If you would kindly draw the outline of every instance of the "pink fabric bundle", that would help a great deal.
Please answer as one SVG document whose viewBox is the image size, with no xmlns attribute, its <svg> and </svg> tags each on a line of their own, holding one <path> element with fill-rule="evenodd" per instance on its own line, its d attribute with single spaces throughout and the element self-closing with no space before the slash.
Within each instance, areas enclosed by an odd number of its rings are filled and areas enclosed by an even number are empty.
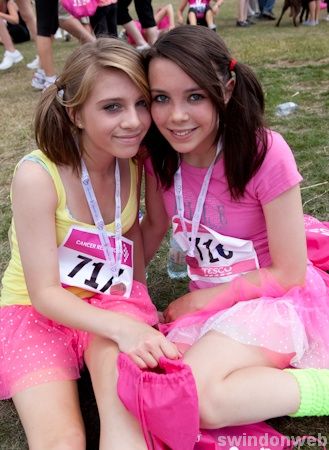
<svg viewBox="0 0 329 450">
<path fill-rule="evenodd" d="M 289 439 L 278 432 L 264 422 L 248 425 L 227 427 L 214 430 L 199 430 L 199 416 L 197 394 L 194 380 L 190 367 L 179 360 L 170 360 L 160 357 L 159 366 L 155 371 L 140 370 L 125 354 L 120 354 L 118 360 L 118 393 L 121 400 L 129 411 L 139 420 L 149 450 L 230 450 L 238 448 L 240 450 L 258 450 L 263 447 L 267 450 L 281 450 L 289 445 Z"/>
<path fill-rule="evenodd" d="M 154 371 L 141 370 L 137 367 L 126 354 L 120 354 L 118 358 L 118 367 L 119 375 L 117 388 L 119 397 L 125 406 L 139 421 L 149 450 L 189 450 L 193 449 L 199 432 L 199 415 L 197 393 L 194 379 L 190 367 L 179 360 L 171 360 L 164 358 L 160 358 L 158 368 Z"/>
<path fill-rule="evenodd" d="M 329 271 L 329 222 L 321 222 L 312 216 L 304 215 L 304 221 L 306 234 L 307 244 L 308 257 L 314 266 L 325 271 Z"/>
</svg>

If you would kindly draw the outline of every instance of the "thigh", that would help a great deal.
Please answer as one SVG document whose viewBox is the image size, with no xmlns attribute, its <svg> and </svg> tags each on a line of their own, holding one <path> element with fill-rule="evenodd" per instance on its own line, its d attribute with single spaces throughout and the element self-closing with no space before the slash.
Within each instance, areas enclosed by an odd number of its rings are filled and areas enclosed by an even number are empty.
<svg viewBox="0 0 329 450">
<path fill-rule="evenodd" d="M 231 373 L 242 368 L 257 366 L 266 367 L 276 367 L 272 359 L 270 354 L 259 347 L 242 344 L 222 334 L 215 331 L 210 331 L 192 346 L 184 355 L 184 360 L 191 368 L 197 384 L 200 387 L 206 385 L 211 379 L 222 380 Z"/>
<path fill-rule="evenodd" d="M 29 448 L 38 450 L 45 449 L 49 450 L 55 448 L 66 448 L 83 450 L 85 448 L 84 427 L 79 405 L 78 393 L 75 381 L 59 381 L 46 383 L 27 389 L 16 394 L 13 398 L 13 400 L 28 439 Z"/>
<path fill-rule="evenodd" d="M 25 21 L 26 21 L 27 18 L 34 18 L 34 13 L 31 1 L 29 0 L 15 0 L 17 5 L 18 5 L 19 11 L 19 12 Z"/>
</svg>

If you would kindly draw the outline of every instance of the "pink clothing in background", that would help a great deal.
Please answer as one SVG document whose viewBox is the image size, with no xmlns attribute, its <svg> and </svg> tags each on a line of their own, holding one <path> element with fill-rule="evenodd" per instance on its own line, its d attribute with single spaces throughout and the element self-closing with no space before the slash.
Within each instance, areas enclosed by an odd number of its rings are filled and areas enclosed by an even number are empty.
<svg viewBox="0 0 329 450">
<path fill-rule="evenodd" d="M 157 25 L 158 30 L 168 30 L 169 28 L 169 20 L 168 16 L 166 16 L 158 22 Z M 140 22 L 138 20 L 134 20 L 134 24 L 138 30 L 139 31 L 141 32 L 145 40 L 146 37 L 145 32 L 145 31 L 142 27 Z M 128 33 L 127 34 L 127 39 L 128 43 L 132 45 L 136 45 L 136 43 L 132 36 Z"/>
</svg>

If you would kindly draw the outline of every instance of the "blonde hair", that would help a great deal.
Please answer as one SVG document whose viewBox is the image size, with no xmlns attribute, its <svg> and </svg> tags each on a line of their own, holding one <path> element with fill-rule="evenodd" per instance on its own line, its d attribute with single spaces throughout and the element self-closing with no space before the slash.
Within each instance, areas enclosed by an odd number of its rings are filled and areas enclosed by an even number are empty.
<svg viewBox="0 0 329 450">
<path fill-rule="evenodd" d="M 63 71 L 54 84 L 44 91 L 37 106 L 34 124 L 35 136 L 38 147 L 45 153 L 50 160 L 59 165 L 68 165 L 78 172 L 80 172 L 81 159 L 80 136 L 81 131 L 69 117 L 67 110 L 69 107 L 73 118 L 83 105 L 94 87 L 95 80 L 100 70 L 116 70 L 124 72 L 141 92 L 148 104 L 150 100 L 148 85 L 141 55 L 132 47 L 121 41 L 111 38 L 100 38 L 95 41 L 81 45 L 69 56 L 64 67 Z"/>
</svg>

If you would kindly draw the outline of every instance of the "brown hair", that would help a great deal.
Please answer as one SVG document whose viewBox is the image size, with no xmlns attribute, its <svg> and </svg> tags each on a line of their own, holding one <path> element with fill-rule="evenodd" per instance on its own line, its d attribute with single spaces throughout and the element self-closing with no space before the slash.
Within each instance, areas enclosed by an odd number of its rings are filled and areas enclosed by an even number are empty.
<svg viewBox="0 0 329 450">
<path fill-rule="evenodd" d="M 85 102 L 93 88 L 98 73 L 102 70 L 116 70 L 124 72 L 137 87 L 149 103 L 149 91 L 145 72 L 140 54 L 128 44 L 113 38 L 100 38 L 95 41 L 81 45 L 71 54 L 67 60 L 62 73 L 58 78 L 55 83 L 44 91 L 38 103 L 35 118 L 35 136 L 38 147 L 45 153 L 50 160 L 59 165 L 68 165 L 80 173 L 81 158 L 80 137 L 81 130 L 73 122 L 68 115 L 67 108 L 70 108 L 73 118 Z"/>
<path fill-rule="evenodd" d="M 261 86 L 252 70 L 242 63 L 238 62 L 231 63 L 232 57 L 223 40 L 213 31 L 204 27 L 187 25 L 178 27 L 161 36 L 145 56 L 145 64 L 148 71 L 151 59 L 158 58 L 167 58 L 176 64 L 203 89 L 207 92 L 216 110 L 219 119 L 216 140 L 222 139 L 225 170 L 230 192 L 233 198 L 237 198 L 243 195 L 246 185 L 262 164 L 266 153 L 267 145 L 267 136 L 264 123 L 264 98 Z M 150 153 L 154 169 L 161 183 L 165 188 L 169 188 L 173 182 L 173 176 L 179 165 L 179 159 L 178 155 L 153 124 L 146 138 L 146 142 Z M 234 76 L 236 80 L 230 100 L 225 104 L 224 97 L 225 85 Z"/>
</svg>

